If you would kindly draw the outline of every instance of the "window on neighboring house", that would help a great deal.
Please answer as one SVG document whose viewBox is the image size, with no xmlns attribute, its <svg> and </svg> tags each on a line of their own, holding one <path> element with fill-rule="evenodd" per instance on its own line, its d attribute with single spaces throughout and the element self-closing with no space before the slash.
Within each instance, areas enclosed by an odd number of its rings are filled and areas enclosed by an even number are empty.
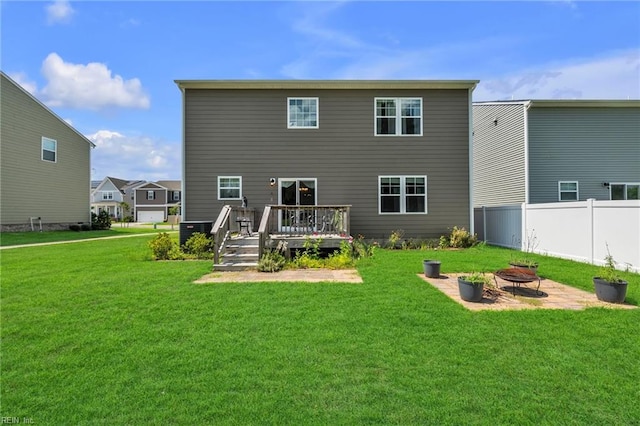
<svg viewBox="0 0 640 426">
<path fill-rule="evenodd" d="M 318 98 L 288 98 L 288 128 L 292 129 L 299 128 L 315 129 L 319 127 L 318 110 Z"/>
<path fill-rule="evenodd" d="M 579 199 L 578 192 L 578 182 L 574 181 L 558 181 L 559 197 L 559 201 L 576 201 Z"/>
<path fill-rule="evenodd" d="M 102 194 L 102 200 L 113 200 L 113 192 L 111 191 L 103 191 Z"/>
<path fill-rule="evenodd" d="M 381 214 L 394 213 L 427 213 L 426 182 L 426 176 L 379 176 L 379 211 Z"/>
<path fill-rule="evenodd" d="M 375 135 L 380 136 L 388 135 L 395 136 L 404 136 L 409 135 L 418 136 L 422 135 L 422 98 L 375 98 Z"/>
<path fill-rule="evenodd" d="M 241 199 L 241 177 L 224 177 L 220 176 L 218 179 L 218 200 L 237 200 Z"/>
<path fill-rule="evenodd" d="M 180 191 L 173 191 L 173 201 L 179 201 L 180 199 Z"/>
<path fill-rule="evenodd" d="M 155 198 L 155 192 L 151 190 L 148 190 L 147 193 L 146 199 L 149 200 L 154 200 Z"/>
<path fill-rule="evenodd" d="M 640 183 L 623 183 L 625 184 L 617 183 L 610 183 L 610 196 L 611 200 L 636 200 L 640 199 L 639 197 L 640 187 Z"/>
<path fill-rule="evenodd" d="M 57 141 L 53 139 L 42 137 L 41 148 L 42 146 L 42 161 L 57 162 Z"/>
</svg>

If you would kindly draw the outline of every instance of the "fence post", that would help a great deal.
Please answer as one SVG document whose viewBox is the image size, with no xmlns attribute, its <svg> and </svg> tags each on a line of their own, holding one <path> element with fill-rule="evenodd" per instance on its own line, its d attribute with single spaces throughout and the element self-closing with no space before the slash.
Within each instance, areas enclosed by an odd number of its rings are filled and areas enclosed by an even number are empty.
<svg viewBox="0 0 640 426">
<path fill-rule="evenodd" d="M 589 263 L 594 264 L 595 248 L 595 244 L 594 225 L 595 227 L 594 218 L 594 203 L 595 199 L 589 198 L 586 203 L 587 212 L 588 216 L 589 229 L 587 230 L 587 234 L 590 242 L 589 247 Z"/>
<path fill-rule="evenodd" d="M 483 205 L 482 207 L 482 211 L 483 229 L 483 239 L 486 243 L 487 241 L 487 233 L 486 214 L 486 206 Z"/>
<path fill-rule="evenodd" d="M 520 250 L 523 251 L 525 250 L 526 239 L 527 233 L 527 204 L 522 202 L 521 207 L 521 231 L 520 246 Z"/>
</svg>

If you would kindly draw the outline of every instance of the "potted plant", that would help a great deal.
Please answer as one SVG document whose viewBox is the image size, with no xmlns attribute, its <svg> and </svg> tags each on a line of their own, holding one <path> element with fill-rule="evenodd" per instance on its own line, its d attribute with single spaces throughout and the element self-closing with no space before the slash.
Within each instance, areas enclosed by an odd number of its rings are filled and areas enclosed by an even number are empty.
<svg viewBox="0 0 640 426">
<path fill-rule="evenodd" d="M 441 262 L 437 260 L 431 260 L 425 259 L 423 261 L 424 273 L 426 277 L 433 278 L 439 278 L 440 274 L 440 270 Z"/>
<path fill-rule="evenodd" d="M 458 281 L 459 293 L 462 300 L 472 302 L 480 302 L 483 297 L 484 284 L 489 285 L 490 281 L 490 278 L 482 273 L 474 272 L 470 274 L 458 277 Z"/>
<path fill-rule="evenodd" d="M 599 270 L 599 276 L 593 278 L 594 285 L 597 299 L 605 302 L 614 303 L 623 303 L 625 299 L 627 290 L 628 283 L 619 276 L 615 266 L 615 262 L 609 251 L 608 246 L 607 247 L 607 255 L 605 258 L 605 265 Z"/>
</svg>

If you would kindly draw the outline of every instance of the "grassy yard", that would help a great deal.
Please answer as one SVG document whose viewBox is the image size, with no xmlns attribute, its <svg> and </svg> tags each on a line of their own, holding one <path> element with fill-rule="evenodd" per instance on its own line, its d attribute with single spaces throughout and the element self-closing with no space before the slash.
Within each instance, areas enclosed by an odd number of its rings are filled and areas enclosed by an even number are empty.
<svg viewBox="0 0 640 426">
<path fill-rule="evenodd" d="M 114 224 L 111 229 L 107 230 L 85 231 L 79 232 L 66 230 L 62 231 L 27 232 L 5 233 L 0 233 L 0 246 L 12 246 L 26 244 L 45 243 L 63 241 L 79 240 L 97 238 L 112 236 L 136 234 L 153 233 L 163 232 L 164 231 L 151 228 L 120 227 L 118 224 Z"/>
<path fill-rule="evenodd" d="M 382 424 L 637 424 L 640 417 L 640 310 L 589 309 L 584 311 L 527 310 L 523 311 L 469 312 L 418 277 L 424 257 L 442 260 L 442 273 L 504 268 L 512 251 L 489 247 L 443 252 L 381 250 L 358 266 L 364 284 L 263 283 L 195 285 L 190 282 L 210 271 L 210 261 L 153 262 L 146 244 L 150 236 L 8 250 L 2 252 L 2 280 L 1 417 L 31 417 L 36 424 Z M 597 268 L 558 259 L 538 257 L 542 276 L 592 291 L 591 278 Z M 627 301 L 637 304 L 640 299 L 640 275 L 626 274 L 630 282 Z"/>
</svg>

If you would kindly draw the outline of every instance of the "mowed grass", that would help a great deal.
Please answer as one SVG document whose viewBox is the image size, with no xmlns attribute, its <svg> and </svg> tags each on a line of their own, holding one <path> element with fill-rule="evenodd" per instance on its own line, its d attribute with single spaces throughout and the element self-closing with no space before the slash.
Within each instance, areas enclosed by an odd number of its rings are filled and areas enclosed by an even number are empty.
<svg viewBox="0 0 640 426">
<path fill-rule="evenodd" d="M 108 230 L 82 231 L 80 232 L 67 230 L 63 231 L 26 232 L 4 233 L 0 233 L 0 246 L 11 246 L 27 244 L 32 244 L 89 239 L 117 236 L 163 232 L 162 230 L 142 228 L 126 227 L 121 227 L 115 224 Z"/>
<path fill-rule="evenodd" d="M 259 283 L 194 285 L 192 281 L 211 271 L 209 261 L 153 262 L 147 244 L 151 236 L 7 250 L 2 252 L 2 357 L 1 416 L 30 417 L 36 424 L 402 424 L 637 424 L 640 414 L 640 310 L 590 309 L 583 311 L 536 310 L 503 312 L 469 312 L 417 276 L 426 257 L 442 260 L 442 273 L 504 268 L 512 251 L 489 247 L 452 251 L 381 251 L 358 265 L 364 284 Z M 540 256 L 542 276 L 591 290 L 596 267 Z M 627 300 L 635 304 L 640 300 L 640 281 L 637 274 L 624 275 L 631 281 Z"/>
</svg>

